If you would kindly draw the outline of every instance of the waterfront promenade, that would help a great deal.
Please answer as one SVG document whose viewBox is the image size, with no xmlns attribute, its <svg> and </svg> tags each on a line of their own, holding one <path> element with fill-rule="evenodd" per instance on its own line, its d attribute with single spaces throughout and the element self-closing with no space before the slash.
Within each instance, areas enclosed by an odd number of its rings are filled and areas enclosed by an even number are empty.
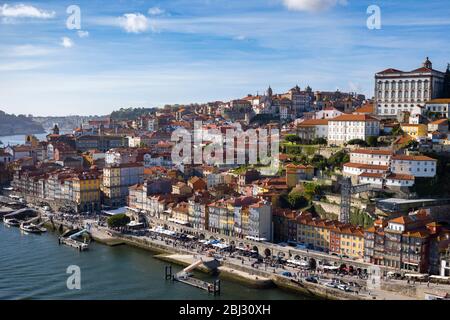
<svg viewBox="0 0 450 320">
<path fill-rule="evenodd" d="M 298 269 L 284 265 L 260 263 L 254 258 L 240 256 L 237 252 L 232 253 L 222 253 L 218 256 L 220 263 L 218 270 L 222 277 L 241 282 L 256 287 L 266 287 L 275 285 L 279 287 L 296 291 L 307 295 L 332 299 L 376 299 L 380 300 L 387 299 L 392 300 L 423 299 L 424 292 L 450 292 L 450 286 L 431 284 L 408 284 L 404 281 L 385 280 L 381 288 L 366 290 L 366 281 L 353 276 L 343 276 L 322 272 L 299 271 Z M 211 259 L 204 245 L 196 241 L 184 242 L 169 239 L 156 235 L 137 236 L 108 229 L 103 223 L 99 223 L 99 219 L 89 219 L 81 220 L 74 218 L 61 220 L 53 218 L 55 226 L 62 225 L 69 228 L 82 228 L 89 225 L 89 230 L 93 239 L 104 244 L 111 245 L 127 244 L 160 253 L 157 258 L 184 266 L 189 265 L 200 258 Z M 357 283 L 360 288 L 351 293 L 328 287 L 325 285 L 334 280 L 350 283 Z M 317 284 L 308 282 L 304 279 L 313 275 L 319 280 Z M 284 276 L 282 272 L 291 272 L 291 277 Z M 200 271 L 208 272 L 207 268 L 200 267 Z"/>
</svg>

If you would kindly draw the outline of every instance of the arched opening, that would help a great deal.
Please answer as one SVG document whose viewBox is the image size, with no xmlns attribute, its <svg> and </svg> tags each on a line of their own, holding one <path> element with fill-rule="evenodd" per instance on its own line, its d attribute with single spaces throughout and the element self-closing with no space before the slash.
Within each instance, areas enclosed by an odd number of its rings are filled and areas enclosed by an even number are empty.
<svg viewBox="0 0 450 320">
<path fill-rule="evenodd" d="M 312 270 L 316 270 L 317 266 L 317 262 L 314 258 L 310 258 L 309 261 L 309 269 Z"/>
<path fill-rule="evenodd" d="M 256 252 L 257 253 L 259 253 L 259 250 L 257 246 L 253 246 L 252 250 Z"/>
<path fill-rule="evenodd" d="M 203 240 L 205 239 L 205 235 L 204 234 L 200 234 L 199 237 L 202 241 Z"/>
<path fill-rule="evenodd" d="M 271 256 L 271 252 L 270 249 L 266 248 L 264 251 L 264 253 L 266 257 L 270 257 Z"/>
<path fill-rule="evenodd" d="M 210 239 L 211 240 L 215 240 L 215 237 L 214 236 L 210 236 L 209 240 Z"/>
<path fill-rule="evenodd" d="M 299 260 L 302 258 L 298 255 L 297 254 L 294 258 L 294 260 Z"/>
</svg>

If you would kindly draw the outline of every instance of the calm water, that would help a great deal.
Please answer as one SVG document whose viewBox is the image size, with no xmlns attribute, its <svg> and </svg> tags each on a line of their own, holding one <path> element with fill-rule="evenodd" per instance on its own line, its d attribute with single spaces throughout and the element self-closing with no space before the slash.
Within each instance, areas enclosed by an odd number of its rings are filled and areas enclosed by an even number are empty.
<svg viewBox="0 0 450 320">
<path fill-rule="evenodd" d="M 24 234 L 17 228 L 10 228 L 0 222 L 0 299 L 182 299 L 302 299 L 302 296 L 275 289 L 260 290 L 248 288 L 233 282 L 222 281 L 222 296 L 214 297 L 202 290 L 180 283 L 164 280 L 164 267 L 167 263 L 153 258 L 153 254 L 144 250 L 126 246 L 110 247 L 99 244 L 92 243 L 89 251 L 79 252 L 72 248 L 58 245 L 56 235 L 50 232 L 40 235 Z M 78 265 L 81 269 L 81 290 L 68 290 L 66 286 L 67 277 L 66 270 L 69 265 Z M 209 281 L 212 277 L 202 274 L 195 275 Z M 179 266 L 174 266 L 174 271 L 181 270 Z"/>
<path fill-rule="evenodd" d="M 0 136 L 0 141 L 2 144 L 0 144 L 0 146 L 3 144 L 3 146 L 11 145 L 15 145 L 24 144 L 26 135 L 14 135 L 10 136 Z M 45 141 L 46 139 L 46 135 L 49 133 L 44 133 L 40 134 L 34 134 L 34 136 L 41 141 Z"/>
</svg>

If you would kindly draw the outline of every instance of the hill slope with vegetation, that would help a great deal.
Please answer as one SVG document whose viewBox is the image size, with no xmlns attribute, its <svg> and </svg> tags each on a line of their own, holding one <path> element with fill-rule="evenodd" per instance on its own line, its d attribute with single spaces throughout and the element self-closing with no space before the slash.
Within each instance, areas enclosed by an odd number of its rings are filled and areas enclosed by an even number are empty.
<svg viewBox="0 0 450 320">
<path fill-rule="evenodd" d="M 0 110 L 0 136 L 16 135 L 25 134 L 32 134 L 45 133 L 45 131 L 41 124 L 34 122 L 32 116 L 8 114 Z"/>
</svg>

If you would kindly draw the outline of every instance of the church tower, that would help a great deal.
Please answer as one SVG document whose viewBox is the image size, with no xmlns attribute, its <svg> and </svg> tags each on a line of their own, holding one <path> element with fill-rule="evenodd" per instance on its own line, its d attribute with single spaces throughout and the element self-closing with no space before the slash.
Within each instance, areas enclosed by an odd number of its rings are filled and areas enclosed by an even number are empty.
<svg viewBox="0 0 450 320">
<path fill-rule="evenodd" d="M 426 57 L 426 59 L 424 63 L 423 62 L 423 67 L 425 68 L 432 69 L 432 63 L 429 59 L 429 57 Z"/>
<path fill-rule="evenodd" d="M 445 73 L 444 82 L 444 98 L 450 98 L 450 62 L 447 67 L 447 69 Z"/>
<path fill-rule="evenodd" d="M 59 128 L 57 124 L 55 124 L 52 130 L 54 135 L 59 135 L 60 131 Z"/>
</svg>

